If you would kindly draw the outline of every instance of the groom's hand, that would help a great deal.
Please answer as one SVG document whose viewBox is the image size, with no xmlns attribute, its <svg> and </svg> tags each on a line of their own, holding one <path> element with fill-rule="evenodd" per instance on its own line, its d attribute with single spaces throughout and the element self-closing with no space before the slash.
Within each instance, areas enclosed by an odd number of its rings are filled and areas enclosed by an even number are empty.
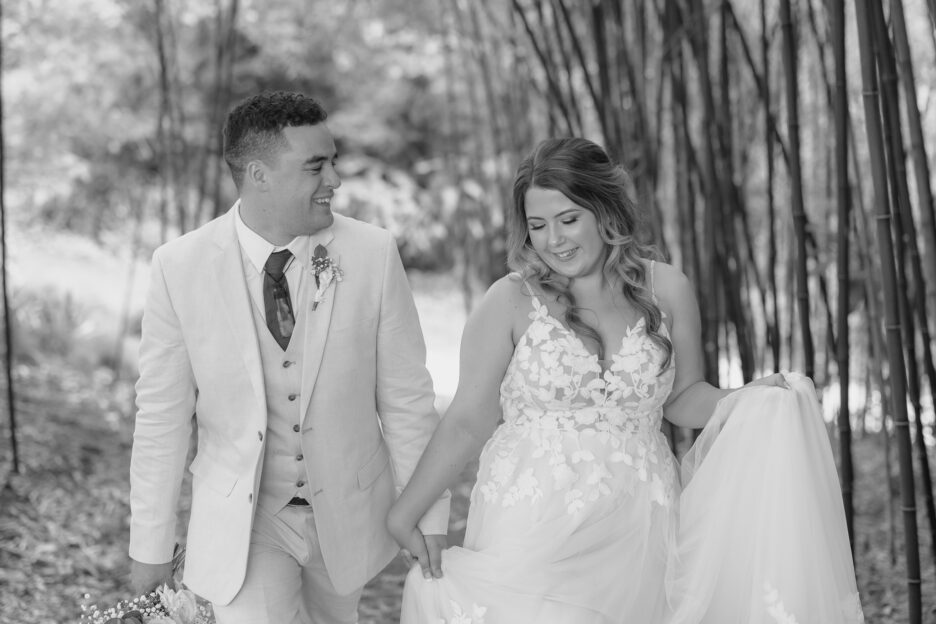
<svg viewBox="0 0 936 624">
<path fill-rule="evenodd" d="M 171 582 L 173 570 L 173 566 L 171 561 L 163 564 L 148 564 L 139 562 L 131 559 L 130 577 L 131 591 L 136 595 L 144 595 L 163 584 Z"/>
</svg>

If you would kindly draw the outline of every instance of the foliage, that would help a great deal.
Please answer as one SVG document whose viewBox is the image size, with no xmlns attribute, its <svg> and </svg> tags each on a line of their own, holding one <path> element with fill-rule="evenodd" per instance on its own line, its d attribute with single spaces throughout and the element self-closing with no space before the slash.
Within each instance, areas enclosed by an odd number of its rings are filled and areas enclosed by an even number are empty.
<svg viewBox="0 0 936 624">
<path fill-rule="evenodd" d="M 232 4 L 82 0 L 55 8 L 41 0 L 21 0 L 4 12 L 5 50 L 3 71 L 9 95 L 7 106 L 11 191 L 7 198 L 15 219 L 42 223 L 104 239 L 110 230 L 129 235 L 128 225 L 137 219 L 161 224 L 145 230 L 143 245 L 152 248 L 181 229 L 188 229 L 225 210 L 234 200 L 234 188 L 217 153 L 224 112 L 238 99 L 265 89 L 301 89 L 321 99 L 331 113 L 328 123 L 337 137 L 342 159 L 353 164 L 342 171 L 346 184 L 356 189 L 349 212 L 374 216 L 397 233 L 410 263 L 435 267 L 436 240 L 448 235 L 449 226 L 431 206 L 443 137 L 442 42 L 433 24 L 438 10 L 432 2 L 347 2 L 283 0 L 274 3 L 240 2 L 231 36 L 231 81 L 218 92 L 219 17 L 228 17 Z M 107 46 L 88 45 L 106 39 Z"/>
</svg>

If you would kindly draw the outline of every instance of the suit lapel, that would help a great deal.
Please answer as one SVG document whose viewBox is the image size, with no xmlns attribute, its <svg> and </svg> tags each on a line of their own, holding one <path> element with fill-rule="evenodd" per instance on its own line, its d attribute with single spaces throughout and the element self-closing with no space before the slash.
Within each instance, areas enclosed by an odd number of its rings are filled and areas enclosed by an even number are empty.
<svg viewBox="0 0 936 624">
<path fill-rule="evenodd" d="M 214 284 L 223 309 L 229 321 L 233 343 L 239 345 L 241 354 L 250 382 L 261 405 L 265 406 L 265 390 L 258 339 L 252 313 L 252 304 L 244 275 L 242 256 L 234 224 L 234 208 L 225 215 L 214 238 L 216 246 L 212 262 L 215 279 Z"/>
<path fill-rule="evenodd" d="M 338 285 L 336 280 L 325 291 L 323 299 L 313 311 L 313 304 L 316 287 L 315 279 L 311 266 L 311 255 L 318 244 L 326 247 L 331 258 L 338 260 L 336 252 L 333 248 L 328 248 L 334 237 L 332 227 L 311 236 L 309 248 L 310 258 L 306 259 L 306 285 L 303 289 L 303 314 L 306 314 L 300 398 L 300 413 L 303 420 L 306 416 L 317 377 L 320 369 Z"/>
</svg>

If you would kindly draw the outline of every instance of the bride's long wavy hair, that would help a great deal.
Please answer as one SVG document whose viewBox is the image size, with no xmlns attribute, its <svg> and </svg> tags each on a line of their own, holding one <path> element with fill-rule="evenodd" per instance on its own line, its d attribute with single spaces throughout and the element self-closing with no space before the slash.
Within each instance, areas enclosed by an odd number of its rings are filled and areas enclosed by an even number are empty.
<svg viewBox="0 0 936 624">
<path fill-rule="evenodd" d="M 647 259 L 657 259 L 661 256 L 655 247 L 640 240 L 640 222 L 638 210 L 629 193 L 630 181 L 623 167 L 613 162 L 600 146 L 583 138 L 555 138 L 542 141 L 519 165 L 513 187 L 513 210 L 509 213 L 508 260 L 509 267 L 537 285 L 544 293 L 553 295 L 566 307 L 564 321 L 577 335 L 589 337 L 598 344 L 600 360 L 605 357 L 601 333 L 582 319 L 583 308 L 579 307 L 570 289 L 571 280 L 552 271 L 534 250 L 528 231 L 526 209 L 526 193 L 532 187 L 559 191 L 575 204 L 591 212 L 596 217 L 600 235 L 606 246 L 606 255 L 603 265 L 604 278 L 611 284 L 620 283 L 624 296 L 645 319 L 647 335 L 667 354 L 660 371 L 666 370 L 670 364 L 673 348 L 671 341 L 661 333 L 662 314 L 653 299 L 648 283 Z"/>
</svg>

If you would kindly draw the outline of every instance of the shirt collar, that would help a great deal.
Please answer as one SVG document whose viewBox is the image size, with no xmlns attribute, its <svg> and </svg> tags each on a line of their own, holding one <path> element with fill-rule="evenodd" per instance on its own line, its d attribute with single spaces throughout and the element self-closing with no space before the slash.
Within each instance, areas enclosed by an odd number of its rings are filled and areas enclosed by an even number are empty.
<svg viewBox="0 0 936 624">
<path fill-rule="evenodd" d="M 238 240 L 243 251 L 256 271 L 261 274 L 270 254 L 283 249 L 289 249 L 294 257 L 287 266 L 291 265 L 294 259 L 303 259 L 307 265 L 309 259 L 310 236 L 297 236 L 285 246 L 276 246 L 266 240 L 259 234 L 248 227 L 244 222 L 240 214 L 240 203 L 238 202 L 235 209 L 235 227 Z"/>
</svg>

